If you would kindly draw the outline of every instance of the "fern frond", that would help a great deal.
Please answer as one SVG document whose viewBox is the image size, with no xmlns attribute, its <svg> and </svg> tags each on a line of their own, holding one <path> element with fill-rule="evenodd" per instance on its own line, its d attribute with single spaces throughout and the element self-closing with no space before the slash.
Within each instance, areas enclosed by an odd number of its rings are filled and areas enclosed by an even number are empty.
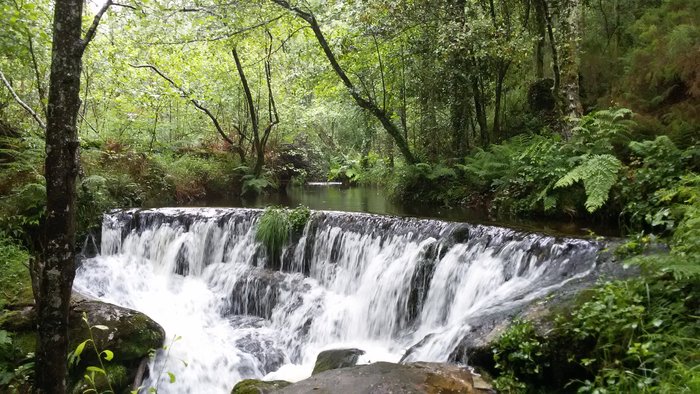
<svg viewBox="0 0 700 394">
<path fill-rule="evenodd" d="M 568 187 L 577 182 L 582 181 L 584 186 L 587 198 L 584 206 L 591 214 L 603 206 L 608 199 L 609 192 L 612 187 L 618 180 L 618 174 L 624 165 L 614 156 L 609 154 L 598 155 L 586 156 L 583 162 L 557 181 L 553 188 Z"/>
</svg>

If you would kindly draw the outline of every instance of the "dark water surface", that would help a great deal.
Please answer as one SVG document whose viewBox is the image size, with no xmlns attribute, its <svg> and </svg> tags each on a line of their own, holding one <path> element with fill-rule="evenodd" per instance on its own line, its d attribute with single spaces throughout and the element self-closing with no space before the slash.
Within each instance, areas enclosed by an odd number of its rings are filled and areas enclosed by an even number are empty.
<svg viewBox="0 0 700 394">
<path fill-rule="evenodd" d="M 541 220 L 492 220 L 485 209 L 472 209 L 461 207 L 448 207 L 424 204 L 403 205 L 390 200 L 386 191 L 379 187 L 364 186 L 348 187 L 332 183 L 316 183 L 303 186 L 289 187 L 286 194 L 270 194 L 247 199 L 231 199 L 210 201 L 204 204 L 194 204 L 194 206 L 262 208 L 272 205 L 277 205 L 289 207 L 306 206 L 313 210 L 324 210 L 371 213 L 385 215 L 440 219 L 450 221 L 489 224 L 555 234 L 584 236 L 591 235 L 618 236 L 620 230 L 607 226 L 571 221 Z"/>
</svg>

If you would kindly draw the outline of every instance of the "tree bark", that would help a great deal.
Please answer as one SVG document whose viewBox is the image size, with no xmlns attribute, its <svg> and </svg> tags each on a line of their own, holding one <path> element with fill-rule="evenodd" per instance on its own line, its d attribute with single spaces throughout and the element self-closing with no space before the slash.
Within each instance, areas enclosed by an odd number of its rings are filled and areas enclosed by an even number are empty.
<svg viewBox="0 0 700 394">
<path fill-rule="evenodd" d="M 488 146 L 490 143 L 489 132 L 488 128 L 486 111 L 480 82 L 477 77 L 472 77 L 472 91 L 473 95 L 476 118 L 479 125 L 482 146 Z"/>
<path fill-rule="evenodd" d="M 492 134 L 495 141 L 501 140 L 501 118 L 502 98 L 504 81 L 510 66 L 509 62 L 500 61 L 497 70 L 497 77 L 495 89 L 494 114 L 493 123 L 493 130 Z"/>
<path fill-rule="evenodd" d="M 541 0 L 534 0 L 535 16 L 535 28 L 537 36 L 537 39 L 535 43 L 535 76 L 536 80 L 540 80 L 544 78 L 544 52 L 547 32 L 544 6 Z"/>
<path fill-rule="evenodd" d="M 561 110 L 567 121 L 563 131 L 564 135 L 567 139 L 571 137 L 571 130 L 576 122 L 583 115 L 583 109 L 580 97 L 580 86 L 579 82 L 580 62 L 580 49 L 581 23 L 582 13 L 580 0 L 570 0 L 566 15 L 566 35 L 568 38 L 564 53 L 562 57 L 561 86 Z"/>
<path fill-rule="evenodd" d="M 65 393 L 67 384 L 68 318 L 70 297 L 75 271 L 75 210 L 76 194 L 75 185 L 79 167 L 79 144 L 76 125 L 80 102 L 79 96 L 82 56 L 87 46 L 94 36 L 100 20 L 111 4 L 108 0 L 97 14 L 84 39 L 81 38 L 83 0 L 56 0 L 54 11 L 52 58 L 47 112 L 45 173 L 47 198 L 46 219 L 43 230 L 42 250 L 32 268 L 36 302 L 37 306 L 38 336 L 35 370 L 35 388 L 38 393 Z"/>
<path fill-rule="evenodd" d="M 285 0 L 271 0 L 275 3 L 292 12 L 309 24 L 315 36 L 334 71 L 341 80 L 357 104 L 362 108 L 368 111 L 379 120 L 382 125 L 387 132 L 394 140 L 402 155 L 408 164 L 414 164 L 418 162 L 410 149 L 406 140 L 400 129 L 391 120 L 389 114 L 385 110 L 380 108 L 375 102 L 362 96 L 359 89 L 354 85 L 345 72 L 339 64 L 326 39 L 315 17 L 312 13 L 304 11 L 297 7 L 293 6 Z"/>
<path fill-rule="evenodd" d="M 243 86 L 248 109 L 249 116 L 251 120 L 253 133 L 253 144 L 256 154 L 256 160 L 253 172 L 256 177 L 261 176 L 265 161 L 265 149 L 272 129 L 279 121 L 271 83 L 271 75 L 270 58 L 272 48 L 270 43 L 265 64 L 266 83 L 268 92 L 268 100 L 269 122 L 261 136 L 259 122 L 259 114 L 256 109 L 251 91 L 241 62 L 235 47 L 232 52 L 237 70 Z"/>
</svg>

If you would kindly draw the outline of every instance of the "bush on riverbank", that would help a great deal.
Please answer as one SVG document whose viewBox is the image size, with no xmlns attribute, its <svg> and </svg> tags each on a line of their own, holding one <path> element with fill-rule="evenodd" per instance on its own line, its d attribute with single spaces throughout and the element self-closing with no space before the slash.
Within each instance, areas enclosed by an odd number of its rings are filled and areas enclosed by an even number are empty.
<svg viewBox="0 0 700 394">
<path fill-rule="evenodd" d="M 634 279 L 604 283 L 588 292 L 568 311 L 557 317 L 553 331 L 545 336 L 535 332 L 526 322 L 513 325 L 499 340 L 494 350 L 498 374 L 497 385 L 503 392 L 532 392 L 545 387 L 556 388 L 565 385 L 581 392 L 604 393 L 651 392 L 674 393 L 700 392 L 700 309 L 700 177 L 688 174 L 675 186 L 657 191 L 655 196 L 669 204 L 674 212 L 675 231 L 670 239 L 671 253 L 637 256 L 627 260 L 627 264 L 639 264 L 643 269 L 643 276 Z"/>
</svg>

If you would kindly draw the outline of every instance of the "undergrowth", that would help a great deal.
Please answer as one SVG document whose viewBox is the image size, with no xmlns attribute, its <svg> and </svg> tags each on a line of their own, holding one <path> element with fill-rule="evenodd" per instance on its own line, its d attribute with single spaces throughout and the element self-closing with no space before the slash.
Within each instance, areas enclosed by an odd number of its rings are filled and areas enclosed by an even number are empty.
<svg viewBox="0 0 700 394">
<path fill-rule="evenodd" d="M 528 322 L 515 324 L 498 340 L 494 350 L 498 374 L 497 385 L 503 392 L 534 392 L 546 388 L 552 390 L 566 386 L 579 392 L 602 393 L 700 393 L 700 176 L 688 173 L 675 185 L 655 191 L 654 198 L 665 203 L 669 212 L 667 226 L 673 226 L 673 232 L 668 239 L 671 247 L 670 253 L 640 254 L 627 259 L 624 263 L 639 265 L 643 271 L 642 277 L 604 283 L 585 293 L 576 305 L 556 319 L 554 329 L 549 333 L 537 333 Z M 642 238 L 633 239 L 634 246 L 625 248 L 625 253 L 641 252 L 639 244 L 648 243 Z"/>
</svg>

